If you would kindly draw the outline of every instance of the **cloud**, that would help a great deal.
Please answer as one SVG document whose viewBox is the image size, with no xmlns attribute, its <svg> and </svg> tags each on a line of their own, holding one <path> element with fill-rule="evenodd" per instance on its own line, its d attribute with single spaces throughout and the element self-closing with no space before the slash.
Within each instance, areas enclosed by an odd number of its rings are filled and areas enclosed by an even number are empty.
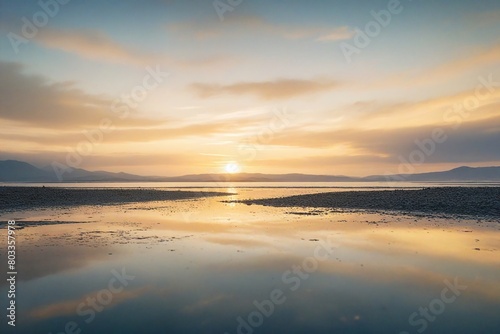
<svg viewBox="0 0 500 334">
<path fill-rule="evenodd" d="M 425 125 L 442 123 L 450 112 L 457 113 L 456 109 L 467 115 L 467 121 L 475 121 L 492 117 L 498 115 L 498 109 L 500 106 L 500 88 L 492 91 L 492 87 L 479 86 L 479 90 L 476 89 L 463 91 L 452 95 L 440 96 L 419 101 L 413 102 L 406 102 L 386 103 L 371 101 L 372 102 L 357 103 L 351 107 L 349 111 L 352 116 L 352 122 L 362 125 L 367 128 L 378 128 L 411 127 Z M 492 77 L 484 77 L 485 82 L 489 82 Z M 471 103 L 473 103 L 473 111 L 466 111 L 471 109 Z M 480 100 L 477 96 L 481 96 Z"/>
<path fill-rule="evenodd" d="M 240 95 L 254 95 L 265 100 L 269 100 L 291 98 L 303 95 L 318 93 L 328 91 L 338 86 L 338 83 L 330 80 L 313 80 L 291 79 L 279 79 L 274 81 L 252 82 L 243 82 L 225 85 L 198 83 L 191 84 L 190 87 L 199 97 L 206 98 L 221 94 Z"/>
<path fill-rule="evenodd" d="M 405 127 L 389 129 L 384 128 L 367 130 L 352 128 L 347 128 L 334 131 L 325 130 L 312 132 L 306 129 L 278 134 L 273 140 L 272 145 L 290 146 L 294 147 L 327 149 L 342 145 L 350 149 L 351 153 L 339 157 L 339 161 L 348 161 L 353 157 L 360 156 L 366 159 L 372 155 L 374 162 L 380 162 L 380 158 L 386 159 L 387 163 L 399 163 L 399 156 L 407 157 L 413 151 L 419 148 L 415 141 L 421 142 L 430 140 L 434 129 L 441 129 L 448 138 L 443 142 L 435 144 L 435 152 L 427 157 L 426 162 L 433 163 L 454 162 L 458 163 L 490 161 L 500 161 L 500 151 L 497 147 L 500 140 L 500 117 L 498 115 L 487 119 L 464 123 L 459 128 L 453 128 L 454 124 L 428 125 L 416 127 Z"/>
<path fill-rule="evenodd" d="M 90 126 L 98 127 L 103 118 L 119 119 L 111 110 L 114 100 L 98 95 L 92 95 L 76 88 L 71 82 L 51 83 L 46 77 L 24 74 L 22 64 L 6 62 L 0 62 L 0 75 L 2 79 L 0 83 L 0 119 L 39 127 L 64 129 L 65 130 Z M 131 113 L 131 117 L 126 119 L 120 119 L 120 125 L 124 126 L 129 125 L 139 126 L 159 124 L 155 121 L 138 118 Z"/>
<path fill-rule="evenodd" d="M 323 42 L 331 42 L 350 39 L 355 36 L 355 32 L 350 29 L 346 26 L 342 26 L 344 27 L 340 27 L 329 33 L 321 36 L 316 39 L 316 41 Z"/>
<path fill-rule="evenodd" d="M 216 38 L 224 36 L 230 36 L 234 34 L 247 34 L 256 33 L 268 35 L 291 40 L 308 39 L 323 42 L 331 42 L 348 39 L 354 37 L 354 32 L 347 26 L 334 27 L 324 26 L 300 26 L 280 24 L 273 23 L 258 16 L 242 15 L 236 15 L 227 18 L 224 23 L 209 21 L 184 22 L 171 24 L 166 27 L 170 32 L 184 36 L 188 35 L 200 40 Z"/>
<path fill-rule="evenodd" d="M 317 169 L 322 171 L 329 170 L 328 175 L 341 175 L 353 176 L 352 172 L 346 174 L 345 172 L 340 173 L 336 171 L 336 167 L 349 165 L 364 166 L 368 164 L 373 167 L 374 164 L 386 164 L 391 162 L 389 158 L 375 155 L 337 155 L 333 153 L 325 153 L 325 155 L 305 155 L 295 158 L 273 159 L 268 159 L 256 160 L 249 163 L 249 165 L 259 166 L 277 166 L 275 165 L 284 166 L 293 170 L 313 170 Z M 362 168 L 364 173 L 366 173 L 366 169 Z"/>
<path fill-rule="evenodd" d="M 460 73 L 480 67 L 493 64 L 500 63 L 500 43 L 489 48 L 476 51 L 475 53 L 466 57 L 457 59 L 449 62 L 431 70 L 434 81 L 435 79 L 448 79 Z M 427 81 L 421 76 L 419 80 Z"/>
<path fill-rule="evenodd" d="M 134 152 L 130 151 L 124 152 L 115 152 L 108 154 L 94 154 L 84 159 L 79 167 L 93 171 L 100 169 L 123 167 L 139 167 L 144 166 L 151 167 L 168 167 L 191 165 L 199 163 L 199 159 L 193 154 L 157 153 L 153 154 L 141 152 Z M 27 162 L 41 168 L 43 167 L 50 166 L 53 161 L 65 162 L 67 151 L 61 150 L 43 150 L 24 152 L 17 151 L 2 151 L 1 156 L 1 160 L 17 160 Z M 163 172 L 158 175 L 165 175 L 165 168 L 163 168 Z M 155 173 L 149 172 L 143 175 L 152 175 Z M 132 170 L 133 174 L 142 174 L 137 172 Z"/>
<path fill-rule="evenodd" d="M 229 58 L 215 55 L 177 58 L 162 54 L 148 53 L 122 45 L 103 33 L 95 30 L 62 30 L 45 28 L 37 35 L 36 40 L 40 45 L 47 48 L 58 49 L 65 52 L 74 54 L 87 59 L 106 62 L 139 66 L 151 66 L 155 64 L 164 64 L 169 66 L 188 67 L 203 67 L 227 63 L 230 59 Z"/>
<path fill-rule="evenodd" d="M 391 87 L 403 85 L 419 86 L 429 84 L 434 84 L 455 79 L 456 77 L 469 71 L 475 70 L 487 66 L 500 63 L 500 44 L 496 44 L 489 47 L 476 50 L 471 54 L 452 60 L 432 68 L 429 68 L 418 73 L 401 73 L 383 80 L 379 81 L 374 85 L 378 88 L 385 86 L 391 86 Z"/>
<path fill-rule="evenodd" d="M 66 52 L 77 54 L 88 59 L 139 65 L 145 65 L 157 62 L 158 57 L 153 55 L 146 54 L 121 45 L 113 41 L 103 33 L 91 30 L 84 31 L 68 30 L 42 29 L 36 39 L 39 43 L 45 47 L 59 49 Z"/>
<path fill-rule="evenodd" d="M 122 119 L 116 118 L 115 128 L 111 131 L 96 135 L 99 124 L 98 120 L 91 126 L 76 128 L 68 124 L 64 126 L 64 131 L 47 131 L 28 124 L 20 128 L 16 127 L 0 133 L 0 142 L 25 143 L 40 145 L 47 149 L 52 148 L 56 150 L 67 147 L 69 145 L 75 146 L 83 140 L 97 136 L 100 146 L 119 144 L 147 144 L 155 142 L 170 140 L 180 140 L 190 138 L 203 138 L 205 144 L 207 143 L 206 139 L 218 135 L 234 135 L 236 122 L 239 135 L 255 130 L 256 131 L 264 124 L 268 124 L 270 117 L 276 117 L 268 111 L 260 110 L 240 110 L 219 115 L 209 115 L 211 120 L 207 121 L 208 114 L 192 115 L 188 121 L 182 119 L 156 120 L 129 120 L 133 123 L 122 124 Z"/>
<path fill-rule="evenodd" d="M 206 137 L 215 134 L 234 131 L 234 125 L 231 120 L 226 122 L 215 122 L 192 124 L 174 127 L 146 127 L 124 128 L 116 128 L 112 131 L 105 134 L 104 143 L 108 144 L 115 143 L 143 143 L 190 137 Z M 19 134 L 12 133 L 6 134 L 0 134 L 0 139 L 22 142 L 29 142 L 46 145 L 62 145 L 66 146 L 72 143 L 76 144 L 86 138 L 81 131 L 70 132 L 66 131 L 59 133 L 40 133 L 28 134 L 24 132 Z M 243 127 L 256 122 L 247 122 L 239 120 L 239 126 Z"/>
</svg>

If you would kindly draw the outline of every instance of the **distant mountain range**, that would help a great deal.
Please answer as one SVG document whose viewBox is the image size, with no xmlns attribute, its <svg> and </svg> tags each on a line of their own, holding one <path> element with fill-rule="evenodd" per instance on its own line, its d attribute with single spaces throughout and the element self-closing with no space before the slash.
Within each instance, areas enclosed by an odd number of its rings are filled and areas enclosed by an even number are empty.
<svg viewBox="0 0 500 334">
<path fill-rule="evenodd" d="M 166 182 L 273 182 L 382 182 L 387 181 L 396 182 L 400 181 L 415 182 L 461 182 L 500 181 L 500 167 L 460 167 L 447 171 L 416 174 L 384 175 L 374 175 L 366 177 L 357 177 L 326 175 L 294 174 L 272 174 L 250 173 L 226 174 L 201 174 L 172 177 L 142 176 L 125 173 L 117 173 L 102 171 L 89 171 L 82 169 L 75 169 L 71 172 L 63 174 L 63 182 Z M 59 181 L 51 166 L 39 168 L 28 163 L 14 160 L 0 161 L 0 182 L 55 182 Z"/>
</svg>

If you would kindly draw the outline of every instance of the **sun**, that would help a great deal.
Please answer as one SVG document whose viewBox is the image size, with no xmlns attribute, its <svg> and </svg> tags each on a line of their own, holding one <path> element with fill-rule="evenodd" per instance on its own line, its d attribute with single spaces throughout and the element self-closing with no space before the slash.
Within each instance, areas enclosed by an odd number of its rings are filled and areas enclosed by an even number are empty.
<svg viewBox="0 0 500 334">
<path fill-rule="evenodd" d="M 232 174 L 237 173 L 240 171 L 240 166 L 235 162 L 230 162 L 225 165 L 224 170 L 228 173 Z"/>
</svg>

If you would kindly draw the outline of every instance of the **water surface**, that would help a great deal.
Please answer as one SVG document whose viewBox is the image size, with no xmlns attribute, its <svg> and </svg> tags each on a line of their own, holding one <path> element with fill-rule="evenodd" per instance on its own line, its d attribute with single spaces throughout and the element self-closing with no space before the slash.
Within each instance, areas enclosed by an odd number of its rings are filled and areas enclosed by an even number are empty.
<svg viewBox="0 0 500 334">
<path fill-rule="evenodd" d="M 135 203 L 117 206 L 96 206 L 61 209 L 44 209 L 12 213 L 0 216 L 1 220 L 33 221 L 31 225 L 18 230 L 18 315 L 16 333 L 60 333 L 73 326 L 83 333 L 441 333 L 498 333 L 500 304 L 500 226 L 498 222 L 447 218 L 402 216 L 389 213 L 278 208 L 220 202 L 229 198 L 214 198 L 169 202 Z M 234 186 L 217 190 L 237 193 L 228 199 L 260 198 L 329 191 L 324 188 L 245 188 Z M 7 295 L 6 281 L 0 283 L 0 295 Z M 121 283 L 115 278 L 124 274 L 130 276 Z M 5 310 L 6 305 L 2 296 L 0 307 Z M 4 246 L 0 252 L 5 261 Z M 2 333 L 7 326 L 2 322 Z"/>
</svg>

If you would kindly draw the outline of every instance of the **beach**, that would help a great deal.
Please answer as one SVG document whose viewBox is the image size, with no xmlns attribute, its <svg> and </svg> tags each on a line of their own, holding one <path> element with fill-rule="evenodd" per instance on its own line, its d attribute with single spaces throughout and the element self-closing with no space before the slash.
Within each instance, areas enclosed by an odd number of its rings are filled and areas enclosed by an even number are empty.
<svg viewBox="0 0 500 334">
<path fill-rule="evenodd" d="M 370 190 L 342 191 L 330 192 L 326 190 L 318 193 L 269 198 L 246 199 L 233 201 L 221 198 L 221 201 L 279 207 L 290 207 L 392 211 L 408 214 L 438 214 L 493 218 L 500 218 L 500 187 L 435 187 L 420 189 Z M 230 192 L 199 190 L 183 190 L 136 188 L 127 189 L 121 188 L 71 188 L 33 187 L 8 187 L 2 186 L 0 190 L 0 211 L 13 211 L 26 209 L 60 207 L 76 207 L 84 205 L 115 205 L 131 203 L 184 200 L 208 197 L 234 196 L 234 189 Z"/>
<path fill-rule="evenodd" d="M 41 186 L 39 187 L 14 187 L 4 186 L 0 188 L 0 212 L 5 211 L 13 211 L 26 209 L 60 207 L 76 207 L 84 205 L 107 205 L 138 202 L 163 201 L 181 200 L 192 199 L 211 196 L 224 196 L 228 193 L 204 191 L 206 192 L 182 191 L 179 190 L 175 191 L 148 189 L 101 188 L 58 188 Z"/>
<path fill-rule="evenodd" d="M 397 211 L 402 213 L 425 214 L 437 214 L 460 215 L 474 217 L 480 217 L 500 219 L 500 187 L 444 187 L 442 188 L 430 188 L 415 190 L 398 190 L 333 192 L 293 196 L 277 198 L 242 200 L 241 203 L 280 207 L 326 208 L 334 209 L 353 209 Z"/>
</svg>

